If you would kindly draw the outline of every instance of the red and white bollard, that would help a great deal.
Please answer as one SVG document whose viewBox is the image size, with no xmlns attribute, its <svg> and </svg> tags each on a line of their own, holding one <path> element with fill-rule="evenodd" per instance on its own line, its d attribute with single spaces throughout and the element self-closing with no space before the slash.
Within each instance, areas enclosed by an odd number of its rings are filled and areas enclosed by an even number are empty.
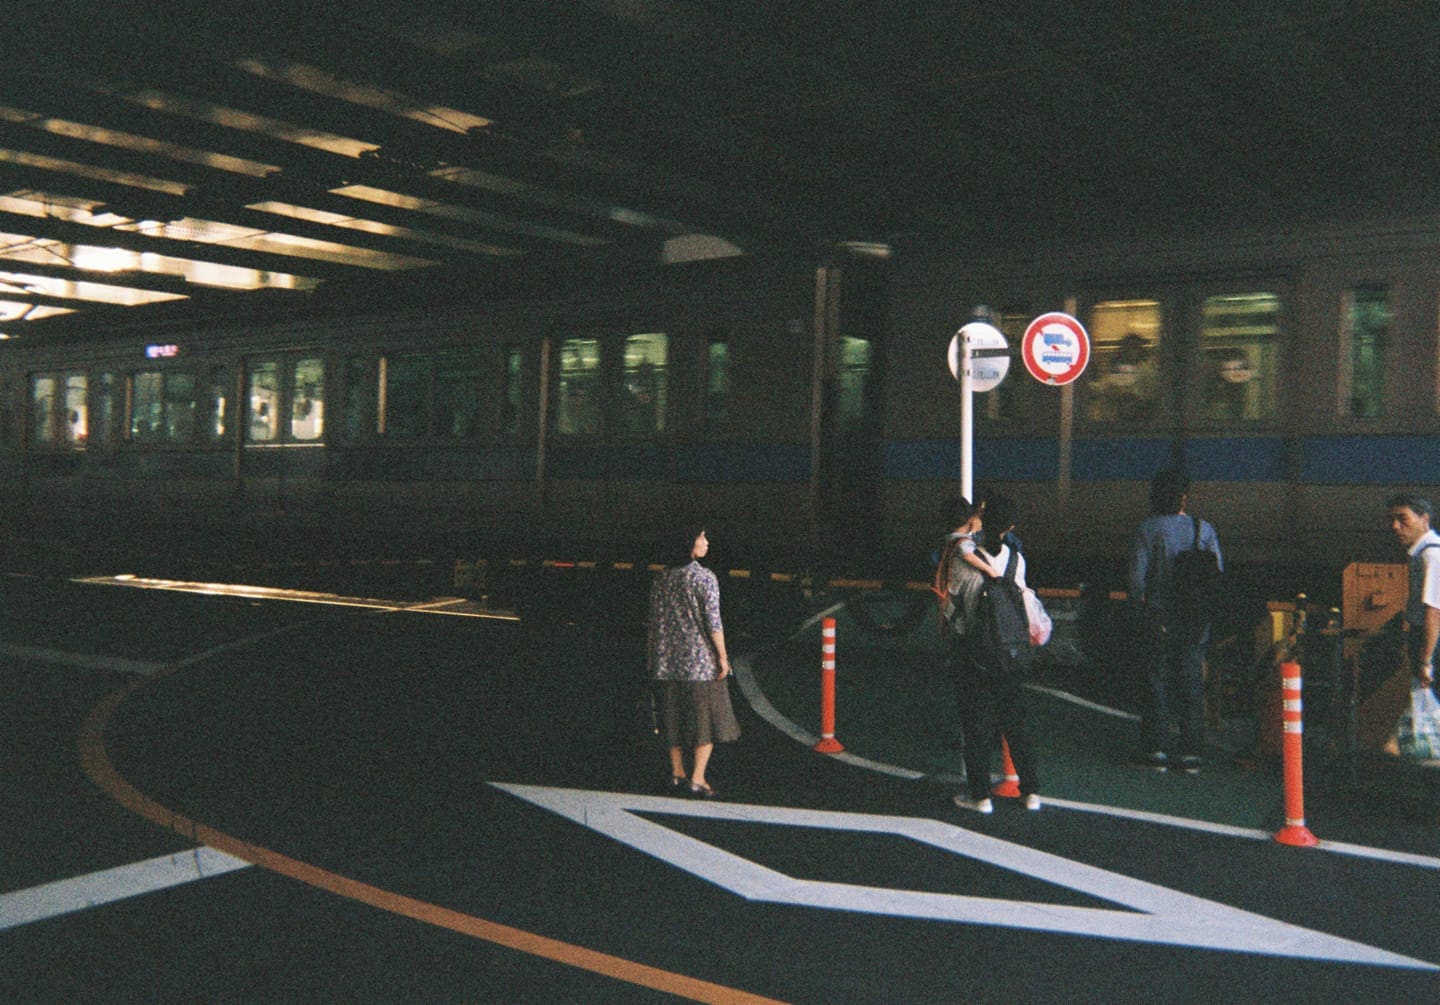
<svg viewBox="0 0 1440 1005">
<path fill-rule="evenodd" d="M 811 749 L 823 753 L 836 753 L 844 750 L 843 746 L 835 737 L 835 686 L 836 622 L 832 616 L 822 620 L 821 716 L 821 740 Z"/>
<path fill-rule="evenodd" d="M 1303 733 L 1302 678 L 1300 665 L 1295 662 L 1281 663 L 1282 688 L 1283 767 L 1285 808 L 1285 826 L 1273 836 L 1277 842 L 1297 847 L 1311 847 L 1319 844 L 1318 839 L 1307 829 L 1304 816 L 1302 755 Z"/>
</svg>

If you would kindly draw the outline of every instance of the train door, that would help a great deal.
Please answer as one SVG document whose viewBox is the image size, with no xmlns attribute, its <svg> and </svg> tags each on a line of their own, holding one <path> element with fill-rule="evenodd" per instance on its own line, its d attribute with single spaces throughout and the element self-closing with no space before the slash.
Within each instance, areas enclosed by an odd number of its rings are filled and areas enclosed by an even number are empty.
<svg viewBox="0 0 1440 1005">
<path fill-rule="evenodd" d="M 883 444 L 884 322 L 886 315 L 886 273 L 884 260 L 850 258 L 837 265 L 822 266 L 817 272 L 816 301 L 817 362 L 814 485 L 818 543 L 827 548 L 873 554 L 881 539 L 880 505 Z"/>
</svg>

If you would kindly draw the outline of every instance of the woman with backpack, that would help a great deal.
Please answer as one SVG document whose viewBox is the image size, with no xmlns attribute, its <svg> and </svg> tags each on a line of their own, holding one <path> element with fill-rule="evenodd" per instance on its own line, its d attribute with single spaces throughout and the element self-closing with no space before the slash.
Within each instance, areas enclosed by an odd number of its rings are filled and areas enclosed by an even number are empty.
<svg viewBox="0 0 1440 1005">
<path fill-rule="evenodd" d="M 1026 809 L 1040 809 L 1036 759 L 1026 731 L 1025 695 L 1020 685 L 1031 655 L 1023 598 L 1025 561 L 1012 534 L 1014 520 L 1004 499 L 974 504 L 958 496 L 947 505 L 946 523 L 951 529 L 941 553 L 934 586 L 940 600 L 949 664 L 954 674 L 965 742 L 967 790 L 955 796 L 955 805 L 986 814 L 992 813 L 990 764 L 1003 736 L 1009 747 Z M 996 543 L 992 553 L 978 543 L 986 524 Z M 1016 639 L 1013 622 L 1018 615 L 1021 633 Z M 1018 598 L 1018 613 L 1012 607 Z"/>
</svg>

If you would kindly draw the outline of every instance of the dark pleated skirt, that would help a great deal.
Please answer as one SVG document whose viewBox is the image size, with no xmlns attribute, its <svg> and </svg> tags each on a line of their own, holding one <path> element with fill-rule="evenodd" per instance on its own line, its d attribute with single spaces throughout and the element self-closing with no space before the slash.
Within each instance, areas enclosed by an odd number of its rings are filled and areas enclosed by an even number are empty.
<svg viewBox="0 0 1440 1005">
<path fill-rule="evenodd" d="M 662 738 L 667 747 L 692 748 L 708 744 L 729 742 L 740 738 L 740 728 L 732 708 L 728 679 L 711 681 L 657 681 Z"/>
</svg>

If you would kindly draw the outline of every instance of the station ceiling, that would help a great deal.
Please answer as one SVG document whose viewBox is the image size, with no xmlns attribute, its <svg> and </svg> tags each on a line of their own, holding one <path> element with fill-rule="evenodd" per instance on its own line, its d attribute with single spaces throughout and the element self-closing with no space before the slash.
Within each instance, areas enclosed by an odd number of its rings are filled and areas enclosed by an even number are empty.
<svg viewBox="0 0 1440 1005">
<path fill-rule="evenodd" d="M 494 2 L 264 3 L 238 16 L 221 3 L 11 2 L 0 42 L 0 332 L 10 336 L 102 332 L 145 318 L 340 311 L 362 304 L 452 299 L 522 283 L 744 251 L 895 247 L 932 232 L 983 241 L 999 233 L 1055 237 L 1181 233 L 1192 227 L 1288 226 L 1350 214 L 1433 214 L 1440 175 L 1440 14 L 1431 3 L 1132 2 L 896 5 L 859 0 Z"/>
</svg>

